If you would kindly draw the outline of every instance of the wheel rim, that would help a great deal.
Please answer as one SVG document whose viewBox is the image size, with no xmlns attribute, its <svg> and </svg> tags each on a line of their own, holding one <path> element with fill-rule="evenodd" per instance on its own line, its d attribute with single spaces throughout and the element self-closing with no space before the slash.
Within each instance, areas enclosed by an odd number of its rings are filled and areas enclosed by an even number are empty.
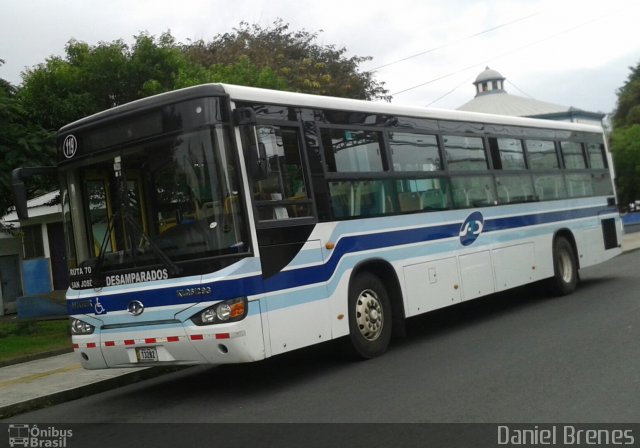
<svg viewBox="0 0 640 448">
<path fill-rule="evenodd" d="M 572 281 L 573 273 L 573 266 L 570 254 L 566 251 L 561 251 L 559 254 L 559 267 L 562 280 L 566 283 L 570 283 Z"/>
<path fill-rule="evenodd" d="M 384 321 L 384 316 L 381 303 L 375 291 L 367 289 L 360 293 L 356 301 L 356 322 L 361 335 L 368 341 L 373 341 L 379 338 L 382 332 Z"/>
</svg>

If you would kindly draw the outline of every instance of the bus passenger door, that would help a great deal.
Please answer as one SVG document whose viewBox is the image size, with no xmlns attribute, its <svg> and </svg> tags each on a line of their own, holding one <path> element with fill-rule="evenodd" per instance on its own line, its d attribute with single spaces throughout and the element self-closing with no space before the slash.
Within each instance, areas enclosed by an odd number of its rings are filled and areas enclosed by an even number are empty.
<svg viewBox="0 0 640 448">
<path fill-rule="evenodd" d="M 320 239 L 312 237 L 317 221 L 311 191 L 310 178 L 300 126 L 288 121 L 286 127 L 280 123 L 251 125 L 240 127 L 246 162 L 252 186 L 252 202 L 259 248 L 264 292 L 261 305 L 267 319 L 262 323 L 268 330 L 272 354 L 277 354 L 331 339 L 327 293 L 323 277 L 323 258 Z"/>
</svg>

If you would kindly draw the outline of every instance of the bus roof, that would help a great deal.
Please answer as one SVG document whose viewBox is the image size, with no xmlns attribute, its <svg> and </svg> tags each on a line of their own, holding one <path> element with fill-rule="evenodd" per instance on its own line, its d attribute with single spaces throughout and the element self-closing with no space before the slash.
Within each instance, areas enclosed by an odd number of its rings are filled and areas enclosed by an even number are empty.
<svg viewBox="0 0 640 448">
<path fill-rule="evenodd" d="M 252 101 L 275 104 L 282 104 L 325 109 L 335 109 L 425 118 L 486 123 L 508 125 L 570 130 L 602 133 L 604 129 L 593 125 L 540 119 L 443 109 L 400 105 L 379 101 L 369 101 L 273 90 L 233 85 L 220 84 L 233 100 L 246 101 Z"/>
<path fill-rule="evenodd" d="M 133 101 L 83 118 L 62 127 L 58 132 L 66 132 L 72 129 L 114 117 L 134 113 L 138 110 L 164 106 L 176 102 L 207 96 L 219 96 L 227 94 L 232 100 L 325 109 L 341 110 L 445 120 L 473 122 L 587 132 L 602 133 L 603 129 L 597 126 L 567 122 L 453 110 L 400 105 L 379 101 L 368 101 L 274 90 L 226 84 L 204 84 L 173 91 Z"/>
</svg>

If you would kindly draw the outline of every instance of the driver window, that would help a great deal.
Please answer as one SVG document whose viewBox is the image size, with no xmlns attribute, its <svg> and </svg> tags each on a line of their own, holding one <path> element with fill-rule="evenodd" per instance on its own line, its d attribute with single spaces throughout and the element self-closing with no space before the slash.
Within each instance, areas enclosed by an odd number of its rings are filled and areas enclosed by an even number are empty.
<svg viewBox="0 0 640 448">
<path fill-rule="evenodd" d="M 256 132 L 260 145 L 265 150 L 261 157 L 265 158 L 266 174 L 253 182 L 253 191 L 260 220 L 279 220 L 292 218 L 311 217 L 312 213 L 310 200 L 302 162 L 299 134 L 297 128 L 288 128 L 277 126 L 256 126 Z M 255 150 L 255 146 L 249 150 Z"/>
</svg>

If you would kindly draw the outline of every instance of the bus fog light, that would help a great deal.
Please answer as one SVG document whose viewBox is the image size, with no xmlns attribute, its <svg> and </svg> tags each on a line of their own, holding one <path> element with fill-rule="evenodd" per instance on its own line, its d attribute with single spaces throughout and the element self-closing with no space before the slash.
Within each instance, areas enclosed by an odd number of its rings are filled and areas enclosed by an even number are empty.
<svg viewBox="0 0 640 448">
<path fill-rule="evenodd" d="M 94 326 L 82 321 L 78 319 L 72 318 L 70 323 L 71 325 L 71 331 L 73 335 L 86 335 L 94 333 L 95 328 Z"/>
<path fill-rule="evenodd" d="M 207 325 L 238 321 L 243 319 L 246 317 L 248 310 L 248 303 L 246 297 L 240 297 L 222 302 L 205 309 L 192 317 L 191 321 L 197 325 Z"/>
</svg>

